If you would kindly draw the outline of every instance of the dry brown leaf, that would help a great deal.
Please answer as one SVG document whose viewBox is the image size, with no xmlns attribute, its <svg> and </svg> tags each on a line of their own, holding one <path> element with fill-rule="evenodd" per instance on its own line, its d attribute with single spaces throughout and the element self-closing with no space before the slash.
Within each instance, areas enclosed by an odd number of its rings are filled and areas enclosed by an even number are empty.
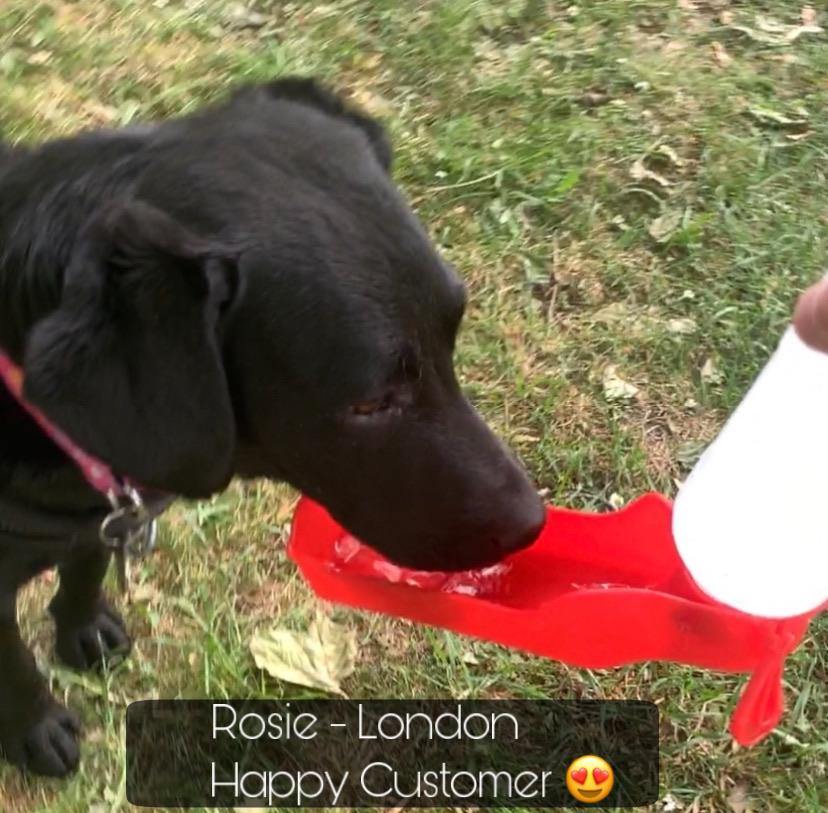
<svg viewBox="0 0 828 813">
<path fill-rule="evenodd" d="M 786 42 L 794 42 L 805 34 L 820 34 L 824 32 L 824 29 L 818 25 L 804 25 L 795 27 L 788 32 L 785 36 Z"/>
<path fill-rule="evenodd" d="M 775 54 L 768 57 L 771 60 L 787 65 L 798 64 L 800 60 L 796 55 L 789 53 L 783 53 L 781 54 Z"/>
<path fill-rule="evenodd" d="M 729 54 L 723 44 L 715 40 L 711 45 L 713 56 L 715 61 L 720 67 L 725 68 L 729 67 L 732 63 L 733 59 Z"/>
<path fill-rule="evenodd" d="M 695 333 L 698 327 L 694 319 L 687 317 L 669 319 L 666 324 L 668 332 L 679 335 L 689 335 Z"/>
<path fill-rule="evenodd" d="M 806 118 L 793 118 L 772 109 L 763 107 L 752 107 L 747 111 L 753 118 L 762 123 L 776 125 L 784 127 L 801 127 L 807 124 Z"/>
<path fill-rule="evenodd" d="M 714 361 L 712 358 L 708 358 L 704 363 L 700 371 L 700 375 L 702 380 L 708 383 L 715 384 L 719 383 L 723 380 L 723 376 L 716 366 Z"/>
<path fill-rule="evenodd" d="M 586 107 L 597 107 L 608 103 L 613 99 L 610 95 L 601 91 L 586 91 L 581 97 L 581 103 Z"/>
<path fill-rule="evenodd" d="M 227 22 L 229 27 L 239 30 L 250 29 L 257 29 L 267 25 L 268 19 L 266 16 L 254 10 L 246 8 L 244 4 L 237 3 L 232 5 L 227 13 Z"/>
<path fill-rule="evenodd" d="M 355 59 L 355 65 L 362 70 L 370 71 L 374 71 L 378 69 L 382 62 L 383 57 L 382 53 L 374 53 L 357 56 Z"/>
<path fill-rule="evenodd" d="M 340 682 L 354 672 L 356 657 L 356 642 L 355 633 L 321 615 L 305 632 L 276 628 L 254 634 L 250 642 L 250 650 L 258 667 L 277 679 L 304 686 L 319 689 L 344 696 Z"/>
<path fill-rule="evenodd" d="M 667 210 L 666 212 L 651 222 L 648 228 L 648 232 L 653 239 L 660 243 L 666 242 L 680 227 L 685 213 L 681 210 Z"/>
<path fill-rule="evenodd" d="M 661 175 L 647 168 L 644 163 L 644 159 L 639 159 L 633 165 L 630 170 L 630 176 L 636 181 L 650 180 L 665 188 L 672 186 L 672 183 Z"/>
<path fill-rule="evenodd" d="M 683 804 L 674 796 L 668 793 L 661 801 L 661 809 L 662 813 L 677 813 L 683 809 Z"/>
<path fill-rule="evenodd" d="M 767 33 L 778 34 L 786 34 L 792 27 L 781 22 L 772 17 L 761 14 L 756 14 L 756 26 L 758 29 Z"/>
<path fill-rule="evenodd" d="M 609 365 L 604 371 L 603 380 L 603 388 L 606 399 L 612 401 L 617 401 L 630 400 L 638 394 L 639 390 L 636 386 L 626 381 L 619 376 L 617 372 L 617 368 L 613 365 Z"/>
<path fill-rule="evenodd" d="M 655 151 L 656 153 L 666 156 L 676 167 L 682 167 L 685 165 L 685 161 L 681 159 L 676 150 L 667 144 L 660 144 Z"/>
<path fill-rule="evenodd" d="M 47 50 L 40 50 L 30 55 L 27 61 L 30 65 L 42 66 L 47 64 L 52 59 L 52 52 Z"/>
<path fill-rule="evenodd" d="M 392 103 L 387 99 L 382 96 L 367 89 L 360 88 L 353 91 L 351 95 L 356 104 L 366 112 L 372 115 L 379 116 L 388 115 L 393 109 Z"/>
<path fill-rule="evenodd" d="M 671 40 L 664 45 L 660 52 L 666 57 L 682 53 L 687 49 L 687 43 L 679 40 Z"/>
<path fill-rule="evenodd" d="M 733 813 L 754 813 L 754 809 L 748 794 L 748 787 L 746 783 L 739 782 L 734 785 L 727 797 L 727 802 L 729 810 Z"/>
<path fill-rule="evenodd" d="M 755 27 L 736 23 L 733 18 L 726 25 L 733 30 L 741 32 L 754 41 L 771 46 L 786 46 L 797 41 L 802 36 L 808 34 L 821 34 L 825 32 L 821 26 L 814 24 L 803 24 L 791 25 L 783 23 L 767 15 L 757 14 L 755 20 Z"/>
</svg>

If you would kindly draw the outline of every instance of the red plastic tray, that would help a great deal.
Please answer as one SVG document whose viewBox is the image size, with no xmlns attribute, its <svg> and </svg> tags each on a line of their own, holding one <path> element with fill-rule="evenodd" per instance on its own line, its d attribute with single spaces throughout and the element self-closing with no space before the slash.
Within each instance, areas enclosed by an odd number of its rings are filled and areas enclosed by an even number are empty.
<svg viewBox="0 0 828 813">
<path fill-rule="evenodd" d="M 697 588 L 679 557 L 671 534 L 671 502 L 657 494 L 647 494 L 622 510 L 602 515 L 549 507 L 545 527 L 535 544 L 508 559 L 511 568 L 493 593 L 473 596 L 391 582 L 365 570 L 365 554 L 378 562 L 385 561 L 371 550 L 360 554 L 359 568 L 337 562 L 334 546 L 347 534 L 321 506 L 303 497 L 295 514 L 288 552 L 316 593 L 325 599 L 438 627 L 585 668 L 608 668 L 641 661 L 662 660 L 727 672 L 748 673 L 752 676 L 731 717 L 731 733 L 741 745 L 754 745 L 772 731 L 783 714 L 782 675 L 786 656 L 798 646 L 814 613 L 786 620 L 770 620 L 748 615 L 714 602 Z"/>
</svg>

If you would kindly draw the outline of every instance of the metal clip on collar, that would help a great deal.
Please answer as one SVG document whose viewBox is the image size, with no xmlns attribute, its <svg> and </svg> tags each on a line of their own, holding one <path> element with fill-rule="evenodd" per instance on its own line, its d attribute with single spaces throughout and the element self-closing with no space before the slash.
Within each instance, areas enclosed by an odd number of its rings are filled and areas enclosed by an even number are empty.
<svg viewBox="0 0 828 813">
<path fill-rule="evenodd" d="M 138 491 L 131 486 L 122 486 L 122 497 L 111 490 L 106 494 L 112 509 L 100 525 L 99 535 L 103 544 L 114 552 L 118 568 L 118 580 L 121 591 L 126 592 L 128 584 L 127 559 L 143 558 L 154 550 L 157 534 L 157 522 L 147 509 Z"/>
</svg>

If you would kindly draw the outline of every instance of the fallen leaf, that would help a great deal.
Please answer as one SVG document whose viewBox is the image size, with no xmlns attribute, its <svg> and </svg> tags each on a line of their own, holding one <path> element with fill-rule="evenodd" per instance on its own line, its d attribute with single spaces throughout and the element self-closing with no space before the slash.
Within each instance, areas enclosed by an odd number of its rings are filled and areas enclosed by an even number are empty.
<svg viewBox="0 0 828 813">
<path fill-rule="evenodd" d="M 639 338 L 648 336 L 663 330 L 664 323 L 661 315 L 656 307 L 652 306 L 641 308 L 632 306 L 623 302 L 612 302 L 602 307 L 593 314 L 590 321 L 596 324 L 612 325 L 614 331 L 621 333 L 630 338 Z"/>
<path fill-rule="evenodd" d="M 758 14 L 755 19 L 755 28 L 742 24 L 738 24 L 733 20 L 725 24 L 731 29 L 743 33 L 754 41 L 771 46 L 783 46 L 791 44 L 806 34 L 820 34 L 825 31 L 822 27 L 813 23 L 792 25 L 786 24 L 766 15 Z"/>
<path fill-rule="evenodd" d="M 696 332 L 697 328 L 697 324 L 694 319 L 687 317 L 677 318 L 668 320 L 667 324 L 667 328 L 670 333 L 681 335 L 688 335 Z"/>
<path fill-rule="evenodd" d="M 722 43 L 714 41 L 711 46 L 715 62 L 721 67 L 726 68 L 732 64 L 733 60 Z"/>
<path fill-rule="evenodd" d="M 739 782 L 735 784 L 727 796 L 727 802 L 729 810 L 733 813 L 753 813 L 754 809 L 748 795 L 748 784 Z"/>
<path fill-rule="evenodd" d="M 801 10 L 800 17 L 803 26 L 812 26 L 816 25 L 817 15 L 815 8 L 812 6 L 803 6 Z"/>
<path fill-rule="evenodd" d="M 39 66 L 47 64 L 52 59 L 52 52 L 45 50 L 41 50 L 30 55 L 27 60 L 29 64 Z"/>
<path fill-rule="evenodd" d="M 609 400 L 629 400 L 636 396 L 639 392 L 639 388 L 621 378 L 617 373 L 617 369 L 614 365 L 610 365 L 604 370 L 603 381 L 603 388 L 605 397 Z"/>
<path fill-rule="evenodd" d="M 661 51 L 664 56 L 670 56 L 676 54 L 682 53 L 688 48 L 687 43 L 677 40 L 671 40 L 662 47 Z"/>
<path fill-rule="evenodd" d="M 820 34 L 824 32 L 824 30 L 821 26 L 815 25 L 802 25 L 794 28 L 784 36 L 788 43 L 793 42 L 803 35 L 808 34 Z"/>
<path fill-rule="evenodd" d="M 682 810 L 684 806 L 676 797 L 668 793 L 661 801 L 661 809 L 662 813 L 676 813 Z"/>
<path fill-rule="evenodd" d="M 779 125 L 785 127 L 800 127 L 806 124 L 807 120 L 803 118 L 792 118 L 769 108 L 761 107 L 753 107 L 748 110 L 749 114 L 758 121 L 762 123 Z"/>
<path fill-rule="evenodd" d="M 355 58 L 355 64 L 361 69 L 367 71 L 374 71 L 378 69 L 382 61 L 383 57 L 382 53 L 374 53 L 372 54 L 365 54 Z"/>
<path fill-rule="evenodd" d="M 162 593 L 152 583 L 146 582 L 135 585 L 131 592 L 131 596 L 132 603 L 157 603 L 162 597 Z"/>
<path fill-rule="evenodd" d="M 241 4 L 234 4 L 227 14 L 228 25 L 232 28 L 238 30 L 262 28 L 268 22 L 268 18 L 264 15 L 254 10 L 249 9 Z"/>
<path fill-rule="evenodd" d="M 630 175 L 633 179 L 638 181 L 651 180 L 665 188 L 672 186 L 671 182 L 662 176 L 646 167 L 643 158 L 636 161 L 630 169 Z"/>
<path fill-rule="evenodd" d="M 276 628 L 254 634 L 250 642 L 250 650 L 258 667 L 277 679 L 311 688 L 319 689 L 344 696 L 340 682 L 354 672 L 356 655 L 356 638 L 355 633 L 321 615 L 305 632 Z"/>
<path fill-rule="evenodd" d="M 761 14 L 756 14 L 756 24 L 757 28 L 764 32 L 778 34 L 786 34 L 791 27 L 769 16 Z"/>
<path fill-rule="evenodd" d="M 745 34 L 749 39 L 766 45 L 779 46 L 785 44 L 785 40 L 779 36 L 766 33 L 748 26 L 732 23 L 728 27 L 735 31 Z"/>
<path fill-rule="evenodd" d="M 597 107 L 608 103 L 612 98 L 608 93 L 601 91 L 587 91 L 582 95 L 580 100 L 583 106 L 588 107 Z"/>
<path fill-rule="evenodd" d="M 663 243 L 669 240 L 672 235 L 677 231 L 682 222 L 684 214 L 682 210 L 669 210 L 651 222 L 648 228 L 649 235 L 659 243 Z"/>
<path fill-rule="evenodd" d="M 713 384 L 720 383 L 723 379 L 722 373 L 717 368 L 712 358 L 708 358 L 704 363 L 700 371 L 701 380 Z"/>
<path fill-rule="evenodd" d="M 799 25 L 790 25 L 782 23 L 770 17 L 763 15 L 757 15 L 756 20 L 757 27 L 764 32 L 780 36 L 787 42 L 793 42 L 805 33 L 822 33 L 823 29 L 812 22 Z"/>
<path fill-rule="evenodd" d="M 666 144 L 661 144 L 657 147 L 656 152 L 665 156 L 677 167 L 681 167 L 685 164 L 684 160 L 680 158 L 677 152 L 670 146 Z"/>
<path fill-rule="evenodd" d="M 366 89 L 356 89 L 351 95 L 356 104 L 366 112 L 373 115 L 378 116 L 388 115 L 393 109 L 392 103 L 387 99 L 378 94 Z"/>
</svg>

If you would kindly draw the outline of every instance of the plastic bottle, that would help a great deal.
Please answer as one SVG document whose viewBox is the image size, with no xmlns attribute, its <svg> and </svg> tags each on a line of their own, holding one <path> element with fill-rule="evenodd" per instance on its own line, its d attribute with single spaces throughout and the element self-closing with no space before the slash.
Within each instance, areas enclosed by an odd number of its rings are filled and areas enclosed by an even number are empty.
<svg viewBox="0 0 828 813">
<path fill-rule="evenodd" d="M 774 354 L 713 443 L 709 446 L 678 493 L 673 512 L 673 533 L 680 556 L 699 587 L 713 599 L 747 613 L 768 618 L 787 618 L 814 611 L 828 602 L 828 278 L 809 289 L 799 300 L 793 324 L 786 331 Z"/>
</svg>

